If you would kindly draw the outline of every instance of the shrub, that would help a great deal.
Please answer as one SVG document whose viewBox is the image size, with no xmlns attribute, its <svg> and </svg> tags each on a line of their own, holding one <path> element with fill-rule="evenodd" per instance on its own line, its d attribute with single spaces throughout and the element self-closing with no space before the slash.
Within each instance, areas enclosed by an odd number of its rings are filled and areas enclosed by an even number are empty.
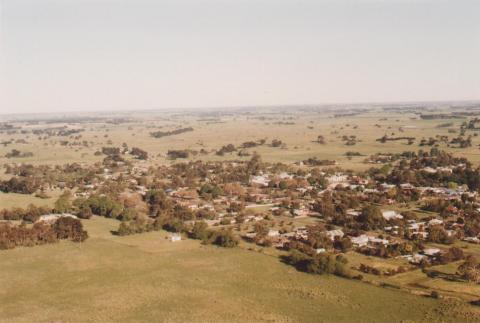
<svg viewBox="0 0 480 323">
<path fill-rule="evenodd" d="M 227 230 L 223 229 L 222 230 L 214 232 L 213 232 L 211 240 L 213 244 L 223 247 L 230 248 L 237 246 L 239 242 L 231 230 Z"/>
</svg>

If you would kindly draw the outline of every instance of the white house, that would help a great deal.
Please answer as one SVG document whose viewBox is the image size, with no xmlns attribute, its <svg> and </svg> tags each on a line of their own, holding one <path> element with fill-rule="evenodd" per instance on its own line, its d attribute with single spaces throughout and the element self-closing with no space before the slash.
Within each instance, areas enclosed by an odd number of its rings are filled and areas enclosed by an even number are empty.
<svg viewBox="0 0 480 323">
<path fill-rule="evenodd" d="M 343 231 L 339 229 L 335 229 L 337 230 L 331 230 L 326 233 L 329 238 L 333 241 L 334 241 L 335 237 L 337 237 L 342 238 L 344 235 Z"/>
<path fill-rule="evenodd" d="M 262 175 L 258 176 L 253 176 L 250 181 L 251 184 L 262 186 L 266 186 L 265 187 L 269 185 L 270 181 L 265 175 Z"/>
<path fill-rule="evenodd" d="M 367 245 L 369 240 L 368 236 L 364 235 L 361 235 L 357 237 L 351 237 L 352 244 L 353 244 L 360 247 L 365 246 Z"/>
<path fill-rule="evenodd" d="M 365 246 L 370 243 L 388 245 L 389 241 L 385 239 L 375 238 L 377 237 L 372 236 L 368 236 L 364 234 L 357 237 L 351 237 L 352 244 L 356 246 L 361 247 Z"/>
<path fill-rule="evenodd" d="M 336 174 L 331 176 L 327 178 L 326 178 L 329 184 L 334 184 L 347 182 L 347 178 L 348 178 L 346 175 Z"/>
<path fill-rule="evenodd" d="M 437 255 L 439 252 L 440 254 L 440 249 L 436 248 L 426 248 L 428 249 L 424 249 L 423 252 L 424 255 L 431 256 L 431 257 Z"/>
<path fill-rule="evenodd" d="M 440 225 L 443 224 L 443 221 L 439 219 L 433 219 L 429 221 L 428 224 L 430 226 Z"/>
<path fill-rule="evenodd" d="M 267 235 L 270 237 L 276 237 L 280 235 L 279 231 L 277 230 L 270 230 L 272 229 L 269 230 Z"/>
<path fill-rule="evenodd" d="M 393 219 L 402 219 L 403 217 L 403 216 L 395 211 L 391 210 L 387 210 L 389 211 L 382 211 L 382 215 L 387 221 Z"/>
</svg>

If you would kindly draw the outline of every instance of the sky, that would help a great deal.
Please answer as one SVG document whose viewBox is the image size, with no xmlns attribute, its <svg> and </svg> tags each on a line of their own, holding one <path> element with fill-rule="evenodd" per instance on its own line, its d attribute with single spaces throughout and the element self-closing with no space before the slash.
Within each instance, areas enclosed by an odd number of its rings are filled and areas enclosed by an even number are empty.
<svg viewBox="0 0 480 323">
<path fill-rule="evenodd" d="M 480 1 L 452 0 L 329 0 L 170 0 L 0 0 L 0 113 L 56 112 L 208 107 L 373 102 L 480 100 Z"/>
</svg>

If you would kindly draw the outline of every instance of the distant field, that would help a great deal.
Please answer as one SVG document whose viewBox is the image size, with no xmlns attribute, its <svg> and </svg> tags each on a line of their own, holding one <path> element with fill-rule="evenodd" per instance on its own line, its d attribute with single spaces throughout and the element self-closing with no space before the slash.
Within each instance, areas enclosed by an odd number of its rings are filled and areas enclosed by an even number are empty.
<svg viewBox="0 0 480 323">
<path fill-rule="evenodd" d="M 215 155 L 214 151 L 229 143 L 237 146 L 244 142 L 266 139 L 268 144 L 273 139 L 279 139 L 286 143 L 286 149 L 264 146 L 248 149 L 260 153 L 265 161 L 291 163 L 312 157 L 337 160 L 342 168 L 363 169 L 373 166 L 362 162 L 368 156 L 375 153 L 396 153 L 421 149 L 430 150 L 430 146 L 418 147 L 420 139 L 444 135 L 453 138 L 459 135 L 458 130 L 464 119 L 423 120 L 413 113 L 381 112 L 365 112 L 354 116 L 334 118 L 332 114 L 306 113 L 258 114 L 266 120 L 253 119 L 243 116 L 229 116 L 221 118 L 221 123 L 208 123 L 191 116 L 148 120 L 116 125 L 87 124 L 80 140 L 90 142 L 90 147 L 67 147 L 59 145 L 59 141 L 69 139 L 65 137 L 55 137 L 40 141 L 33 135 L 3 135 L 2 139 L 24 139 L 29 143 L 14 145 L 17 149 L 34 153 L 34 157 L 8 159 L 0 157 L 0 162 L 26 162 L 38 164 L 47 163 L 59 164 L 77 162 L 91 163 L 101 160 L 101 156 L 93 156 L 94 152 L 104 146 L 120 146 L 126 142 L 130 147 L 137 146 L 146 150 L 153 158 L 150 162 L 154 164 L 161 164 L 170 162 L 164 157 L 169 149 L 188 149 L 199 150 L 203 148 L 211 153 L 204 156 L 198 155 L 192 159 L 215 160 L 238 159 L 235 153 L 220 157 Z M 441 142 L 440 148 L 468 158 L 476 164 L 480 163 L 480 137 L 472 137 L 472 147 L 463 149 L 448 147 Z M 148 133 L 158 130 L 167 130 L 187 126 L 193 127 L 194 131 L 172 136 L 153 138 Z M 383 144 L 375 140 L 384 135 L 415 137 L 415 143 L 408 146 L 405 140 L 388 142 Z M 344 135 L 348 136 L 355 135 L 357 139 L 356 145 L 348 146 L 341 140 Z M 348 159 L 344 154 L 350 150 L 366 155 Z M 12 146 L 0 146 L 0 156 L 10 151 Z M 323 135 L 326 141 L 325 145 L 314 142 L 318 135 Z M 446 123 L 453 123 L 448 127 L 438 127 Z M 457 131 L 457 133 L 449 133 L 449 129 Z M 36 126 L 25 126 L 32 129 Z M 294 124 L 278 124 L 280 122 Z M 470 131 L 471 136 L 476 132 Z M 54 124 L 60 126 L 65 124 Z"/>
<path fill-rule="evenodd" d="M 453 322 L 461 316 L 454 316 L 453 309 L 460 312 L 462 306 L 412 295 L 398 291 L 375 287 L 360 282 L 329 276 L 317 276 L 301 273 L 279 262 L 277 258 L 237 248 L 232 250 L 203 246 L 196 241 L 190 240 L 174 243 L 165 240 L 166 233 L 158 232 L 126 237 L 116 237 L 109 233 L 117 227 L 117 221 L 97 217 L 84 222 L 91 238 L 82 244 L 63 242 L 59 244 L 2 251 L 2 260 L 0 264 L 0 316 L 2 321 L 31 322 L 43 322 L 64 321 L 72 322 L 101 321 L 271 321 L 293 322 L 346 321 L 369 322 L 433 321 L 447 313 Z"/>
</svg>

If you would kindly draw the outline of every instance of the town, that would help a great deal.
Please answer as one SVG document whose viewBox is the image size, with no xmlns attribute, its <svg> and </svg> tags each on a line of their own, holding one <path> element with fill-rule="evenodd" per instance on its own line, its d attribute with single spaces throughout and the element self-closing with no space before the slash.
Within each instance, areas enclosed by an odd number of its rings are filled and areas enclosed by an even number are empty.
<svg viewBox="0 0 480 323">
<path fill-rule="evenodd" d="M 55 226 L 58 238 L 82 242 L 88 233 L 82 230 L 80 219 L 86 221 L 94 215 L 118 220 L 118 229 L 113 233 L 122 236 L 160 230 L 171 232 L 168 240 L 178 243 L 187 238 L 198 239 L 205 243 L 228 247 L 256 245 L 278 251 L 277 255 L 302 271 L 321 274 L 329 273 L 353 279 L 373 281 L 363 275 L 389 276 L 422 269 L 426 275 L 433 275 L 432 266 L 457 263 L 456 280 L 480 282 L 480 264 L 474 254 L 455 245 L 459 241 L 477 245 L 480 241 L 480 204 L 477 194 L 480 184 L 480 171 L 464 158 L 458 158 L 437 148 L 401 153 L 391 162 L 359 172 L 346 171 L 337 166 L 322 167 L 299 163 L 291 165 L 263 162 L 261 156 L 254 152 L 247 160 L 205 162 L 201 161 L 179 162 L 158 167 L 147 166 L 149 153 L 139 148 L 118 147 L 103 147 L 99 152 L 103 160 L 90 166 L 75 163 L 57 166 L 23 164 L 5 164 L 5 173 L 13 177 L 0 183 L 1 191 L 13 193 L 45 195 L 55 189 L 63 191 L 52 208 L 32 206 L 0 210 L 0 249 L 56 242 L 47 226 Z M 439 297 L 439 291 L 427 289 L 422 293 Z M 397 266 L 387 262 L 382 266 L 382 260 L 394 259 Z M 348 259 L 354 253 L 355 265 L 349 265 Z M 378 265 L 370 265 L 373 255 Z M 371 158 L 366 158 L 364 163 L 370 163 Z"/>
</svg>

